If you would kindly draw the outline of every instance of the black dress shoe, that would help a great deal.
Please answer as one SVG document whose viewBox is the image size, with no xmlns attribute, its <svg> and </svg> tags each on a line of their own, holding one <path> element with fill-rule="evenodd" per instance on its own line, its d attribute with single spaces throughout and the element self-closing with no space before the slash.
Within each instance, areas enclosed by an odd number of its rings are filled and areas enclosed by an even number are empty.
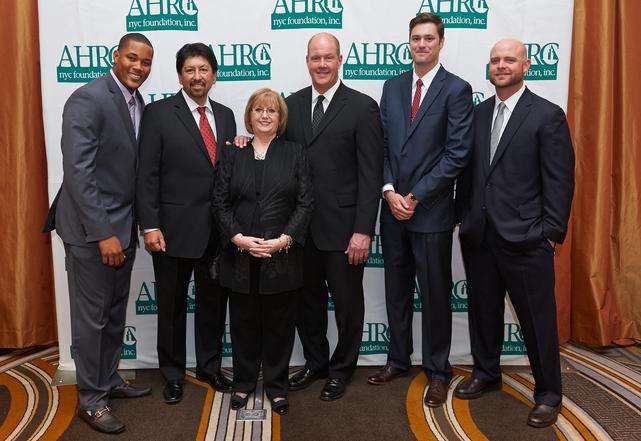
<svg viewBox="0 0 641 441">
<path fill-rule="evenodd" d="M 322 390 L 320 395 L 320 399 L 326 401 L 332 401 L 336 400 L 340 398 L 345 394 L 346 390 L 346 381 L 336 378 L 329 378 L 326 382 Z"/>
<path fill-rule="evenodd" d="M 232 382 L 219 371 L 214 376 L 210 376 L 206 374 L 202 373 L 197 373 L 196 378 L 199 380 L 207 383 L 214 389 L 221 392 L 232 392 Z"/>
<path fill-rule="evenodd" d="M 271 407 L 273 411 L 280 415 L 285 415 L 288 413 L 289 405 L 287 398 L 282 399 L 277 401 L 271 400 Z"/>
<path fill-rule="evenodd" d="M 377 371 L 373 374 L 368 377 L 368 383 L 375 385 L 382 385 L 389 382 L 399 377 L 402 377 L 407 375 L 409 371 L 406 368 L 405 370 L 397 368 L 387 363 L 385 366 Z"/>
<path fill-rule="evenodd" d="M 557 421 L 558 415 L 561 409 L 561 404 L 554 406 L 555 407 L 542 404 L 536 404 L 529 414 L 527 424 L 533 427 L 540 428 L 548 427 L 553 424 Z"/>
<path fill-rule="evenodd" d="M 307 368 L 303 368 L 291 377 L 288 384 L 288 390 L 295 391 L 301 390 L 309 386 L 310 384 L 319 379 L 326 378 L 327 375 L 324 373 L 316 372 L 312 370 Z"/>
<path fill-rule="evenodd" d="M 111 413 L 111 409 L 107 406 L 92 411 L 86 410 L 78 409 L 78 416 L 90 425 L 94 430 L 105 433 L 114 434 L 123 432 L 125 430 L 125 426 L 116 416 Z"/>
<path fill-rule="evenodd" d="M 177 404 L 182 400 L 183 396 L 183 389 L 182 384 L 178 381 L 168 381 L 165 385 L 163 392 L 163 396 L 165 403 L 170 404 Z"/>
<path fill-rule="evenodd" d="M 232 409 L 234 410 L 238 410 L 246 406 L 250 394 L 249 393 L 243 397 L 237 393 L 233 393 L 231 396 L 230 403 Z"/>
<path fill-rule="evenodd" d="M 502 382 L 500 381 L 489 382 L 472 377 L 462 382 L 456 387 L 454 392 L 455 396 L 461 399 L 468 400 L 475 399 L 480 397 L 487 392 L 500 390 L 502 387 Z"/>
<path fill-rule="evenodd" d="M 152 388 L 147 386 L 134 386 L 128 382 L 124 381 L 119 385 L 112 389 L 109 396 L 111 399 L 120 398 L 137 398 L 145 396 L 151 393 Z"/>
<path fill-rule="evenodd" d="M 215 374 L 210 383 L 213 388 L 221 392 L 232 392 L 232 382 L 219 371 Z"/>
</svg>

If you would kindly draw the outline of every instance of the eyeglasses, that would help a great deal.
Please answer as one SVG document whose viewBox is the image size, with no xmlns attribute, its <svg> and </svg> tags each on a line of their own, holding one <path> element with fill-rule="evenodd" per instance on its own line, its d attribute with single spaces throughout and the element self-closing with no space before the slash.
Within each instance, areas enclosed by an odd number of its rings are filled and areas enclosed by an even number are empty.
<svg viewBox="0 0 641 441">
<path fill-rule="evenodd" d="M 251 110 L 258 116 L 262 116 L 263 113 L 267 113 L 268 116 L 273 116 L 280 111 L 274 108 L 267 108 L 257 107 Z"/>
</svg>

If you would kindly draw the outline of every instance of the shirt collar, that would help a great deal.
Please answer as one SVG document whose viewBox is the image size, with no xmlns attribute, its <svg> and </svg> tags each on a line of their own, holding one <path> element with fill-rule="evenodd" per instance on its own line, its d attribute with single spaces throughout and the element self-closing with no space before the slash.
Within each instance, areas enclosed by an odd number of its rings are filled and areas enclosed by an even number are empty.
<svg viewBox="0 0 641 441">
<path fill-rule="evenodd" d="M 126 103 L 128 104 L 132 97 L 136 96 L 130 92 L 120 81 L 115 74 L 113 70 L 111 68 L 110 72 L 114 80 L 121 91 L 125 100 Z M 135 100 L 137 106 L 139 100 Z"/>
<path fill-rule="evenodd" d="M 432 81 L 441 65 L 440 63 L 437 63 L 433 68 L 420 78 L 422 81 L 424 85 L 429 85 Z M 413 74 L 413 79 L 412 86 L 413 88 L 419 78 L 414 69 L 412 70 Z"/>
<path fill-rule="evenodd" d="M 511 114 L 514 110 L 519 100 L 523 94 L 525 90 L 525 83 L 523 83 L 520 89 L 506 100 L 502 101 L 496 96 L 495 104 L 494 108 L 495 112 L 500 103 L 503 102 Z"/>
<path fill-rule="evenodd" d="M 340 79 L 337 82 L 324 93 L 322 94 L 325 98 L 326 103 L 330 103 L 333 97 L 341 83 Z M 322 95 L 312 86 L 312 103 L 315 103 L 316 100 L 319 95 Z"/>
<path fill-rule="evenodd" d="M 184 90 L 185 89 L 181 89 L 181 92 L 190 110 L 190 112 L 194 112 L 198 107 L 204 107 L 194 101 Z M 209 99 L 207 99 L 205 105 L 203 106 L 213 114 L 213 110 Z"/>
</svg>

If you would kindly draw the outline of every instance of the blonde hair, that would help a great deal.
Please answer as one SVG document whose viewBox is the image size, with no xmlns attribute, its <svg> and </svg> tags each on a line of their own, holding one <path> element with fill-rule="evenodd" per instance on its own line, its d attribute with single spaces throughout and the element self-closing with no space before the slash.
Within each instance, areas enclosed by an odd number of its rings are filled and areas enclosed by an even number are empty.
<svg viewBox="0 0 641 441">
<path fill-rule="evenodd" d="M 254 133 L 251 124 L 251 114 L 255 105 L 259 103 L 273 103 L 278 111 L 278 123 L 277 134 L 280 135 L 285 131 L 288 115 L 287 107 L 283 99 L 280 94 L 273 90 L 268 88 L 262 88 L 257 90 L 249 97 L 244 114 L 244 121 L 246 130 L 252 134 Z"/>
</svg>

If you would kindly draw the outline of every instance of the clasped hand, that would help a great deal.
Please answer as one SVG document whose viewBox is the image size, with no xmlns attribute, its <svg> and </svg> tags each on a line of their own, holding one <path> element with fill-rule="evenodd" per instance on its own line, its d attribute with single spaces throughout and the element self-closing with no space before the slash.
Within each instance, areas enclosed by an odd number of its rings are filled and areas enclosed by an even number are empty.
<svg viewBox="0 0 641 441">
<path fill-rule="evenodd" d="M 273 239 L 267 239 L 250 236 L 245 236 L 239 233 L 237 234 L 231 239 L 232 243 L 240 249 L 248 252 L 253 256 L 259 258 L 268 258 L 272 257 L 272 254 L 277 252 L 287 246 L 287 239 L 282 237 Z"/>
</svg>

